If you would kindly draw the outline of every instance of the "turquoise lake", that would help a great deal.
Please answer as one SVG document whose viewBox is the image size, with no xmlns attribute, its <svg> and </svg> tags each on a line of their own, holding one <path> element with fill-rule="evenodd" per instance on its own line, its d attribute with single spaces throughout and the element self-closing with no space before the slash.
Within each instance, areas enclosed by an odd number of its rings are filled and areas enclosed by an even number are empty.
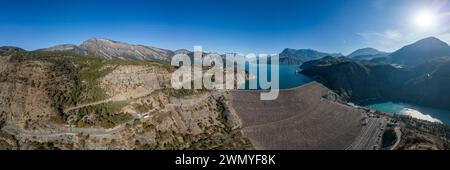
<svg viewBox="0 0 450 170">
<path fill-rule="evenodd" d="M 312 81 L 312 79 L 308 77 L 298 73 L 297 72 L 299 68 L 299 65 L 278 65 L 279 67 L 279 89 L 285 89 L 294 88 L 308 83 Z M 256 64 L 250 64 L 246 70 L 250 73 L 254 75 L 258 75 L 258 71 L 254 71 L 254 70 L 258 70 Z M 271 65 L 265 65 L 261 67 L 260 68 L 259 72 L 265 71 L 266 72 L 270 73 L 271 70 L 269 66 Z M 249 82 L 253 81 L 254 82 L 258 82 L 259 85 L 259 80 L 257 79 L 253 79 L 246 82 L 246 88 L 244 89 L 249 89 L 248 86 Z M 271 77 L 270 74 L 268 74 L 270 81 Z M 251 66 L 253 70 L 249 69 Z M 258 89 L 260 89 L 259 87 L 258 85 Z"/>
<path fill-rule="evenodd" d="M 420 106 L 405 103 L 391 102 L 381 102 L 383 103 L 378 103 L 367 105 L 365 107 L 374 109 L 383 112 L 391 114 L 407 115 L 418 119 L 441 123 L 450 124 L 450 111 L 446 110 Z"/>
</svg>

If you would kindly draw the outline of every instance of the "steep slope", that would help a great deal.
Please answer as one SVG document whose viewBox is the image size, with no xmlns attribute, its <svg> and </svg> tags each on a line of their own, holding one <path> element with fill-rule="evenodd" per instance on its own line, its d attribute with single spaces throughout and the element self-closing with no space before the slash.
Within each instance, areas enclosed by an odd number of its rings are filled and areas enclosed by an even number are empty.
<svg viewBox="0 0 450 170">
<path fill-rule="evenodd" d="M 426 105 L 435 107 L 446 108 L 450 108 L 450 60 L 446 59 L 444 60 L 437 60 L 423 64 L 413 70 L 416 76 L 412 79 L 406 82 L 403 89 L 404 99 L 406 101 L 416 103 L 422 105 Z"/>
<path fill-rule="evenodd" d="M 300 64 L 304 62 L 312 60 L 319 59 L 326 56 L 331 56 L 335 57 L 342 56 L 341 54 L 330 54 L 310 49 L 302 49 L 296 50 L 298 49 L 293 49 L 287 48 L 281 53 L 280 54 L 280 63 L 283 64 Z"/>
<path fill-rule="evenodd" d="M 450 46 L 446 43 L 434 37 L 430 37 L 418 41 L 410 45 L 408 45 L 396 51 L 389 56 L 390 62 L 411 67 L 419 65 L 438 58 L 445 57 L 450 57 Z"/>
</svg>

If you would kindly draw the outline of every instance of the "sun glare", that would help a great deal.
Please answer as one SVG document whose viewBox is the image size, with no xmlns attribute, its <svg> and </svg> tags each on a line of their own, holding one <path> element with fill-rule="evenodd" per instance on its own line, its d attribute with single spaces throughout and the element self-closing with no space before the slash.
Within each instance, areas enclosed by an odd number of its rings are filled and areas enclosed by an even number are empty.
<svg viewBox="0 0 450 170">
<path fill-rule="evenodd" d="M 429 28 L 433 26 L 435 21 L 435 15 L 429 12 L 421 12 L 416 16 L 415 21 L 416 25 L 420 27 L 421 28 Z"/>
</svg>

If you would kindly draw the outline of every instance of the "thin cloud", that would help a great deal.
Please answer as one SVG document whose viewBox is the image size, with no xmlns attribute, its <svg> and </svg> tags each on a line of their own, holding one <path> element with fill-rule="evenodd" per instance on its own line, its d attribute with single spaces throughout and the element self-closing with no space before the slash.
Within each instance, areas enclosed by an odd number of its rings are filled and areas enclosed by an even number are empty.
<svg viewBox="0 0 450 170">
<path fill-rule="evenodd" d="M 386 30 L 382 32 L 371 31 L 365 32 L 360 32 L 356 34 L 360 36 L 366 41 L 366 44 L 371 45 L 376 48 L 383 50 L 391 51 L 394 50 L 400 46 L 397 44 L 401 44 L 403 42 L 404 36 L 400 31 L 394 30 Z"/>
</svg>

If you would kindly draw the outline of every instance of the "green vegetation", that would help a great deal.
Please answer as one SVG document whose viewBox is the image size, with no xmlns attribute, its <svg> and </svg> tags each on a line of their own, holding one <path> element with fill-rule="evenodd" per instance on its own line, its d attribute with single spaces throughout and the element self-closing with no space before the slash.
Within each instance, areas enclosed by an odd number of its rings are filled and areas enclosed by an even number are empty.
<svg viewBox="0 0 450 170">
<path fill-rule="evenodd" d="M 48 83 L 46 83 L 46 87 L 48 94 L 52 99 L 54 108 L 62 115 L 64 114 L 62 109 L 82 104 L 94 102 L 107 99 L 108 97 L 103 89 L 99 86 L 101 78 L 112 72 L 116 68 L 121 65 L 144 65 L 158 67 L 170 71 L 174 69 L 168 64 L 156 62 L 131 60 L 111 59 L 104 59 L 96 57 L 79 55 L 71 53 L 59 52 L 17 52 L 12 59 L 16 62 L 41 61 L 47 64 Z M 41 85 L 40 82 L 30 82 L 31 86 Z"/>
<path fill-rule="evenodd" d="M 117 66 L 111 66 L 105 68 L 106 64 L 105 60 L 97 59 L 91 59 L 87 60 L 85 59 L 80 62 L 78 66 L 78 74 L 80 78 L 81 84 L 80 88 L 83 94 L 82 99 L 83 102 L 93 102 L 106 99 L 107 96 L 103 89 L 99 85 L 99 79 L 105 76 L 113 71 Z"/>
<path fill-rule="evenodd" d="M 151 111 L 149 110 L 153 107 L 151 105 L 144 102 L 145 103 L 139 104 L 135 104 L 135 106 L 134 106 L 139 113 L 145 113 L 149 111 Z"/>
<path fill-rule="evenodd" d="M 187 134 L 181 134 L 173 132 L 164 132 L 158 131 L 156 140 L 159 141 L 155 149 L 175 150 L 177 149 L 200 150 L 208 150 L 217 149 L 219 150 L 236 148 L 241 149 L 248 149 L 252 148 L 251 144 L 249 140 L 245 139 L 239 131 L 231 132 L 227 132 L 227 129 L 219 126 L 210 126 L 202 133 L 197 135 Z"/>
<path fill-rule="evenodd" d="M 111 128 L 123 123 L 127 122 L 133 118 L 130 114 L 120 113 L 121 109 L 128 103 L 124 102 L 110 102 L 81 108 L 80 109 L 71 111 L 63 116 L 66 122 L 70 121 L 79 127 L 100 126 L 100 127 Z"/>
<path fill-rule="evenodd" d="M 183 97 L 197 94 L 201 94 L 207 91 L 209 91 L 203 86 L 202 85 L 202 89 L 183 89 L 185 88 L 180 89 L 176 89 L 169 87 L 163 87 L 163 93 L 164 91 L 167 95 L 168 94 L 173 97 L 179 98 Z M 191 82 L 191 87 L 194 87 L 194 81 Z"/>
</svg>

